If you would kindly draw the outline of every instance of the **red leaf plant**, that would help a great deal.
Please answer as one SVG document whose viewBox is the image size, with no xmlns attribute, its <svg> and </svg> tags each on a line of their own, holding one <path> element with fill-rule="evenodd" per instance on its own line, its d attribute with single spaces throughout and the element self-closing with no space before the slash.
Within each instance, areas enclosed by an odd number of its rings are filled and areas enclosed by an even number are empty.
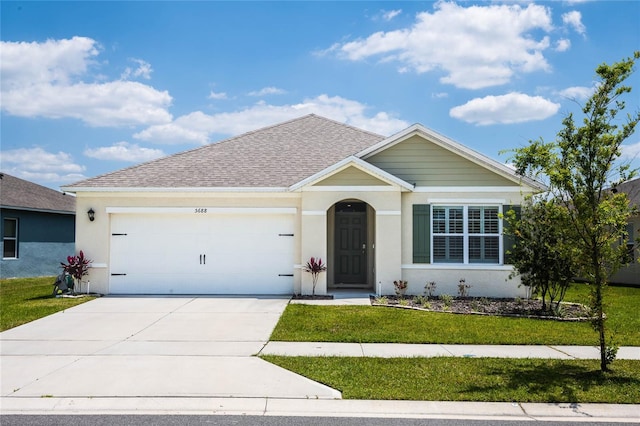
<svg viewBox="0 0 640 426">
<path fill-rule="evenodd" d="M 80 282 L 83 276 L 88 275 L 89 264 L 93 261 L 85 258 L 83 251 L 81 250 L 78 255 L 74 256 L 68 256 L 66 264 L 61 261 L 61 267 L 64 272 L 72 276 L 76 282 Z"/>
<path fill-rule="evenodd" d="M 322 263 L 322 259 L 320 258 L 317 259 L 312 256 L 309 261 L 303 266 L 303 270 L 312 274 L 313 287 L 312 288 L 312 295 L 315 295 L 315 290 L 318 279 L 320 272 L 326 271 L 327 267 L 325 266 L 327 265 Z"/>
</svg>

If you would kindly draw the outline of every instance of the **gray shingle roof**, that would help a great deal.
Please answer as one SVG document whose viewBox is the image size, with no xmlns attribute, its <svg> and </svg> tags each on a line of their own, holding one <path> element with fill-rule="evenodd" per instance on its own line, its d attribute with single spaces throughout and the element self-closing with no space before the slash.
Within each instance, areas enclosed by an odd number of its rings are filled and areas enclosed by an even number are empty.
<svg viewBox="0 0 640 426">
<path fill-rule="evenodd" d="M 76 197 L 64 193 L 3 173 L 2 172 L 0 182 L 0 205 L 5 208 L 36 210 L 56 212 L 65 212 L 74 213 L 76 209 Z"/>
<path fill-rule="evenodd" d="M 640 207 L 640 178 L 635 178 L 637 179 L 630 180 L 622 183 L 616 186 L 617 191 L 626 193 L 629 200 L 631 204 Z"/>
<path fill-rule="evenodd" d="M 279 124 L 250 132 L 222 141 L 75 183 L 65 187 L 71 191 L 75 188 L 178 188 L 239 187 L 288 187 L 324 169 L 345 158 L 381 141 L 385 137 L 312 114 Z"/>
</svg>

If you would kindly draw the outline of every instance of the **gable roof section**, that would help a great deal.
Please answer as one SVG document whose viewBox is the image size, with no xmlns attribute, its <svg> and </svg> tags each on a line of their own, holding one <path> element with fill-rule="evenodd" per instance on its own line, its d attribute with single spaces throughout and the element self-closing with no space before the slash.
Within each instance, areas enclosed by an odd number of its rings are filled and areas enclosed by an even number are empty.
<svg viewBox="0 0 640 426">
<path fill-rule="evenodd" d="M 75 197 L 4 173 L 0 173 L 0 207 L 18 210 L 40 211 L 67 214 L 74 214 L 76 209 L 76 201 Z"/>
<path fill-rule="evenodd" d="M 522 183 L 536 190 L 545 190 L 546 188 L 543 184 L 528 178 L 516 174 L 515 171 L 503 164 L 473 150 L 438 133 L 419 124 L 415 124 L 410 127 L 372 146 L 366 148 L 355 156 L 365 160 L 369 159 L 386 150 L 417 135 L 430 142 L 485 169 L 514 183 L 519 185 Z"/>
<path fill-rule="evenodd" d="M 110 190 L 174 190 L 216 188 L 247 188 L 284 189 L 384 139 L 382 136 L 312 114 L 300 118 L 254 131 L 215 143 L 72 184 L 63 189 L 72 192 Z"/>
<path fill-rule="evenodd" d="M 350 168 L 355 168 L 380 181 L 381 185 L 393 185 L 401 187 L 404 190 L 409 191 L 413 189 L 412 185 L 385 171 L 355 156 L 350 156 L 303 180 L 289 187 L 289 190 L 293 191 L 298 190 L 306 186 L 312 186 L 317 184 Z"/>
</svg>

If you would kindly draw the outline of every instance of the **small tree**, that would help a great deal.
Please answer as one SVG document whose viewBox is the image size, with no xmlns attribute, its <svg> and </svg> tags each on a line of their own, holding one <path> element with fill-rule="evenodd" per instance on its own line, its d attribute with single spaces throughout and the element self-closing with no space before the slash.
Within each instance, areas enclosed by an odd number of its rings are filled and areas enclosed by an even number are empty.
<svg viewBox="0 0 640 426">
<path fill-rule="evenodd" d="M 571 231 L 565 209 L 557 205 L 555 201 L 529 197 L 523 205 L 520 218 L 513 209 L 505 213 L 507 225 L 504 232 L 514 236 L 516 243 L 509 253 L 516 272 L 521 276 L 523 285 L 528 286 L 532 292 L 541 296 L 543 310 L 553 310 L 557 312 L 568 288 L 578 270 L 575 260 L 577 254 L 572 239 Z"/>
<path fill-rule="evenodd" d="M 596 70 L 599 80 L 592 95 L 582 109 L 584 116 L 581 127 L 577 127 L 571 113 L 563 121 L 564 128 L 559 132 L 555 142 L 533 141 L 529 146 L 515 150 L 514 162 L 518 173 L 535 177 L 542 175 L 547 176 L 551 194 L 566 211 L 573 243 L 578 254 L 576 258 L 582 277 L 586 278 L 591 286 L 591 306 L 594 316 L 593 325 L 598 334 L 601 371 L 607 371 L 615 355 L 615 349 L 607 346 L 605 327 L 606 322 L 604 296 L 603 292 L 609 278 L 623 264 L 625 245 L 627 236 L 625 230 L 631 210 L 626 194 L 606 190 L 612 185 L 630 178 L 633 174 L 628 165 L 615 165 L 621 154 L 621 144 L 633 133 L 640 118 L 640 113 L 628 114 L 625 120 L 619 120 L 617 116 L 625 107 L 623 96 L 631 91 L 631 87 L 622 84 L 632 74 L 635 62 L 640 56 L 640 52 L 635 52 L 633 57 L 610 65 L 602 64 Z"/>
<path fill-rule="evenodd" d="M 315 290 L 320 272 L 326 271 L 326 265 L 323 264 L 321 258 L 317 258 L 311 257 L 309 261 L 303 267 L 304 271 L 311 273 L 313 286 L 312 287 L 312 295 L 315 295 Z"/>
</svg>

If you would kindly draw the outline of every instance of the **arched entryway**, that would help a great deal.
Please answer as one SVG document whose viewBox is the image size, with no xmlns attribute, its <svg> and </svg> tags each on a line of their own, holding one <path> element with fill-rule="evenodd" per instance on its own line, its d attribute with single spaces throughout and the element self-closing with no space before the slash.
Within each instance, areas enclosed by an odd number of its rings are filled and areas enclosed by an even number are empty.
<svg viewBox="0 0 640 426">
<path fill-rule="evenodd" d="M 330 262 L 328 269 L 328 287 L 335 289 L 353 288 L 358 289 L 373 289 L 375 268 L 375 210 L 368 204 L 359 200 L 348 199 L 335 203 L 329 210 L 327 216 L 327 237 L 328 244 L 327 251 Z"/>
</svg>

